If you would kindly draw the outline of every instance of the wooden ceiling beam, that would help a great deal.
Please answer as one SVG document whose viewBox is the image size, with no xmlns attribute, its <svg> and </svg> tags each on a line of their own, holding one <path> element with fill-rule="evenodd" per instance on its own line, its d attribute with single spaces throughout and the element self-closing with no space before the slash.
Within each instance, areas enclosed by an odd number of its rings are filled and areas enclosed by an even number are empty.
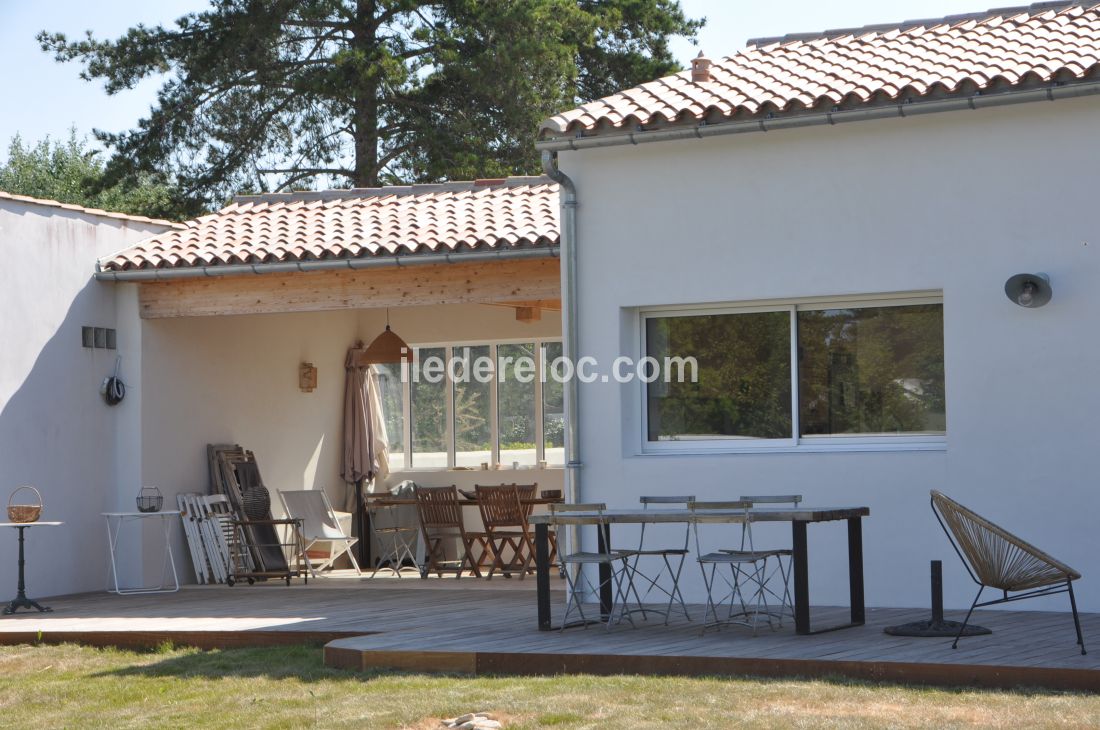
<svg viewBox="0 0 1100 730">
<path fill-rule="evenodd" d="M 458 264 L 432 264 L 355 270 L 197 278 L 141 283 L 139 295 L 141 317 L 146 319 L 194 316 L 207 316 L 476 303 L 530 307 L 532 302 L 555 301 L 560 309 L 560 277 L 558 259 L 548 257 Z"/>
</svg>

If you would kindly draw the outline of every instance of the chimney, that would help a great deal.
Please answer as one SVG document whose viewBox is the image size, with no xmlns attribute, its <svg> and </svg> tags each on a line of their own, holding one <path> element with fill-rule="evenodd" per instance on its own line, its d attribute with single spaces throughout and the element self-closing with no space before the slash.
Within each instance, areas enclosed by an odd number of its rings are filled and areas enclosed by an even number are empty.
<svg viewBox="0 0 1100 730">
<path fill-rule="evenodd" d="M 691 64 L 692 83 L 702 83 L 712 81 L 711 71 L 712 61 L 704 56 L 701 50 L 697 57 L 692 60 Z"/>
</svg>

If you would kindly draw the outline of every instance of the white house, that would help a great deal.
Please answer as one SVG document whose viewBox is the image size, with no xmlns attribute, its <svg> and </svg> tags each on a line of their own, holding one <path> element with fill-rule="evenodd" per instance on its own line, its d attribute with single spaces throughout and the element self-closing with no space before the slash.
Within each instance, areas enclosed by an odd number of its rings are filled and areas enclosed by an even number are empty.
<svg viewBox="0 0 1100 730">
<path fill-rule="evenodd" d="M 1100 157 L 1100 7 L 1092 3 L 1046 3 L 1028 8 L 753 41 L 745 49 L 713 63 L 700 57 L 690 70 L 579 107 L 543 122 L 538 145 L 551 174 L 564 173 L 563 253 L 566 349 L 609 367 L 617 357 L 697 356 L 699 385 L 579 383 L 571 460 L 576 499 L 628 506 L 644 494 L 690 494 L 711 499 L 770 492 L 803 494 L 806 505 L 870 507 L 864 530 L 867 601 L 872 606 L 928 606 L 928 560 L 944 559 L 948 605 L 968 606 L 974 590 L 929 509 L 929 489 L 939 489 L 1081 570 L 1078 598 L 1086 610 L 1100 610 L 1098 544 L 1100 441 L 1099 410 L 1100 234 L 1094 209 Z M 809 529 L 812 603 L 843 605 L 848 599 L 843 524 Z M 1042 308 L 1025 308 L 1006 297 L 1005 282 L 1016 273 L 1047 273 L 1054 297 Z M 1029 607 L 1069 608 L 1062 597 Z"/>
<path fill-rule="evenodd" d="M 118 507 L 123 492 L 128 498 L 134 489 L 122 479 L 136 458 L 133 446 L 140 432 L 139 412 L 131 398 L 111 409 L 98 393 L 103 379 L 114 372 L 117 358 L 121 357 L 121 377 L 128 382 L 139 366 L 135 340 L 120 329 L 127 320 L 126 302 L 118 300 L 113 290 L 94 281 L 96 260 L 180 224 L 0 192 L 0 250 L 6 269 L 0 281 L 0 338 L 4 342 L 0 364 L 0 494 L 5 501 L 18 486 L 30 483 L 41 490 L 45 504 L 42 520 L 66 522 L 59 528 L 33 528 L 27 532 L 28 583 L 37 597 L 104 588 L 107 568 L 106 534 L 100 512 Z M 7 529 L 0 534 L 0 594 L 4 603 L 16 594 L 16 533 Z M 100 329 L 100 341 L 84 347 L 85 328 Z M 107 329 L 116 333 L 108 349 Z M 30 494 L 21 494 L 17 501 L 30 501 Z"/>
</svg>

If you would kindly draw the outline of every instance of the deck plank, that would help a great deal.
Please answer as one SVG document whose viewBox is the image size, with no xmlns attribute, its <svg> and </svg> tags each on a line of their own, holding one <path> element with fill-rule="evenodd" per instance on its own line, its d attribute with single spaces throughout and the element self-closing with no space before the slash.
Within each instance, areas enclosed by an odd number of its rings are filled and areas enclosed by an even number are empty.
<svg viewBox="0 0 1100 730">
<path fill-rule="evenodd" d="M 701 606 L 688 606 L 696 620 L 675 616 L 668 627 L 658 615 L 611 627 L 594 626 L 549 632 L 538 632 L 533 581 L 428 579 L 347 580 L 332 578 L 287 587 L 282 584 L 186 587 L 174 595 L 117 596 L 100 593 L 47 599 L 53 614 L 21 613 L 0 619 L 0 643 L 76 640 L 80 642 L 137 646 L 169 641 L 205 647 L 277 644 L 291 641 L 328 642 L 326 659 L 334 666 L 530 673 L 569 671 L 617 672 L 842 675 L 872 679 L 1002 686 L 1023 683 L 1069 689 L 1100 690 L 1100 614 L 1082 615 L 1085 638 L 1097 637 L 1097 652 L 1083 657 L 1076 647 L 1072 621 L 1066 612 L 976 611 L 973 622 L 993 628 L 992 636 L 966 637 L 954 651 L 950 639 L 899 638 L 882 633 L 884 627 L 926 617 L 927 610 L 873 608 L 864 627 L 811 636 L 797 636 L 789 618 L 780 629 L 732 627 L 700 634 Z M 846 608 L 814 607 L 815 620 L 823 624 L 846 620 Z M 559 617 L 565 598 L 556 579 L 552 597 L 555 616 Z M 592 604 L 585 609 L 594 616 L 599 610 Z"/>
</svg>

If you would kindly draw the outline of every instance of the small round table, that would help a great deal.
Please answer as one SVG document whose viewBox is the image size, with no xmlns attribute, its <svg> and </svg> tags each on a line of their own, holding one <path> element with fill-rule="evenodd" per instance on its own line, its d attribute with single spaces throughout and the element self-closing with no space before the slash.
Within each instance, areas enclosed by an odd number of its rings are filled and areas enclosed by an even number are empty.
<svg viewBox="0 0 1100 730">
<path fill-rule="evenodd" d="M 102 513 L 106 519 L 109 545 L 111 574 L 114 588 L 108 587 L 108 592 L 123 595 L 161 593 L 173 593 L 179 590 L 178 576 L 175 568 L 171 543 L 171 526 L 180 515 L 179 510 L 167 510 L 155 512 L 118 512 Z M 127 588 L 120 586 L 117 562 L 118 538 L 123 524 L 127 522 L 137 522 L 160 518 L 163 529 L 165 549 L 162 570 L 161 582 L 159 586 L 147 586 Z M 169 571 L 172 579 L 171 583 L 167 582 Z"/>
<path fill-rule="evenodd" d="M 24 548 L 24 532 L 26 528 L 46 526 L 61 526 L 64 522 L 34 522 L 30 523 L 0 523 L 0 527 L 12 527 L 18 530 L 18 541 L 19 545 L 18 558 L 18 578 L 17 597 L 8 603 L 3 609 L 2 614 L 7 615 L 13 614 L 20 608 L 34 608 L 41 612 L 52 612 L 51 608 L 42 606 L 26 596 L 24 569 L 25 565 Z"/>
</svg>

